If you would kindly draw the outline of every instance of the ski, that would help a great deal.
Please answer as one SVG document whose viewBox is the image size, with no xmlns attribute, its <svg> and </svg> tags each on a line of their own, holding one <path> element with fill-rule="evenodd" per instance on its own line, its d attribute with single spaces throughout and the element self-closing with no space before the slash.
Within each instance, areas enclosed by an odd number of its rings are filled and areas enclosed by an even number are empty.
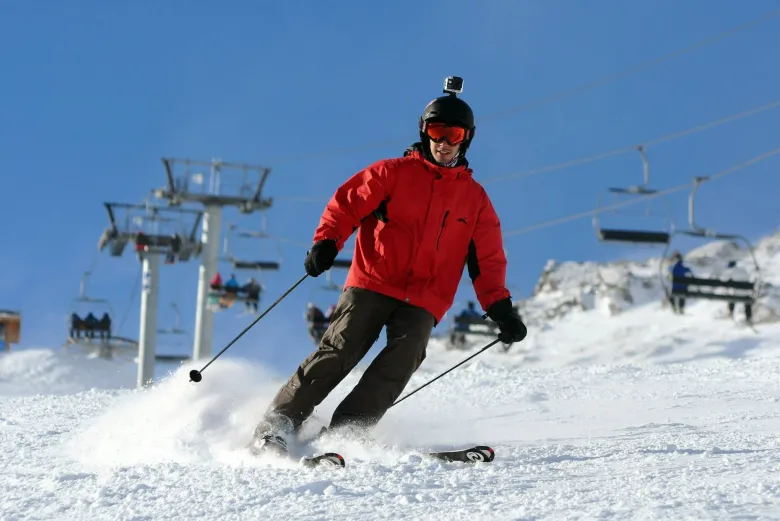
<svg viewBox="0 0 780 521">
<path fill-rule="evenodd" d="M 447 451 L 436 451 L 427 453 L 428 456 L 447 461 L 472 462 L 489 462 L 493 461 L 495 454 L 494 449 L 488 446 L 477 445 L 469 448 Z"/>
<path fill-rule="evenodd" d="M 345 467 L 345 459 L 340 454 L 333 452 L 329 452 L 309 457 L 303 457 L 301 460 L 302 464 L 307 467 L 313 467 L 322 465 L 327 466 L 337 466 L 343 468 Z"/>
</svg>

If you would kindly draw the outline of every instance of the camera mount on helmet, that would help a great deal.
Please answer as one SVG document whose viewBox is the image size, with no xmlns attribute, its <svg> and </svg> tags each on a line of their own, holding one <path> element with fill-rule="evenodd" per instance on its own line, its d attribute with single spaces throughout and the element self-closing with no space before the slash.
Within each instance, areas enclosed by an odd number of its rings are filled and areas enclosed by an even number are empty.
<svg viewBox="0 0 780 521">
<path fill-rule="evenodd" d="M 454 76 L 449 76 L 445 78 L 443 92 L 447 93 L 451 96 L 456 96 L 461 93 L 462 93 L 464 80 L 460 77 Z"/>
</svg>

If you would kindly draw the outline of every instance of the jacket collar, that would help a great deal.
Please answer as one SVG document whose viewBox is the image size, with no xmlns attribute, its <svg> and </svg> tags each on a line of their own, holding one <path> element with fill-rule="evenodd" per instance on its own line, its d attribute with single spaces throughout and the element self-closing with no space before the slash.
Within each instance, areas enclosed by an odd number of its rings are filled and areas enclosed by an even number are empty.
<svg viewBox="0 0 780 521">
<path fill-rule="evenodd" d="M 426 169 L 443 178 L 452 179 L 458 179 L 465 176 L 471 177 L 473 172 L 468 166 L 468 162 L 465 158 L 461 158 L 456 166 L 452 167 L 441 166 L 429 159 L 423 152 L 422 143 L 417 142 L 407 148 L 403 157 L 411 156 L 421 162 Z"/>
</svg>

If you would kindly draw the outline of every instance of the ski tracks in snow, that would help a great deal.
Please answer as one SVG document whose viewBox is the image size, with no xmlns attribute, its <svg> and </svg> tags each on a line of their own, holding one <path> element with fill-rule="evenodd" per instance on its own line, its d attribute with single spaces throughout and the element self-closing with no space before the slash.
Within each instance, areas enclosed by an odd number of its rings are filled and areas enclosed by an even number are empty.
<svg viewBox="0 0 780 521">
<path fill-rule="evenodd" d="M 347 459 L 347 469 L 299 468 L 293 463 L 272 465 L 254 460 L 239 450 L 278 382 L 244 363 L 225 360 L 197 387 L 186 380 L 187 366 L 171 378 L 146 391 L 85 391 L 74 394 L 5 397 L 0 403 L 0 519 L 87 519 L 160 520 L 190 518 L 215 519 L 637 519 L 730 519 L 741 516 L 770 520 L 780 512 L 776 431 L 780 428 L 774 358 L 754 360 L 714 360 L 703 363 L 648 366 L 614 365 L 527 370 L 477 363 L 440 382 L 389 412 L 376 431 L 377 441 L 390 450 L 347 442 L 339 450 Z M 446 463 L 422 457 L 418 450 L 487 442 L 498 451 L 491 464 Z M 316 415 L 325 417 L 357 380 L 354 374 L 319 409 Z M 412 386 L 431 376 L 422 370 Z"/>
</svg>

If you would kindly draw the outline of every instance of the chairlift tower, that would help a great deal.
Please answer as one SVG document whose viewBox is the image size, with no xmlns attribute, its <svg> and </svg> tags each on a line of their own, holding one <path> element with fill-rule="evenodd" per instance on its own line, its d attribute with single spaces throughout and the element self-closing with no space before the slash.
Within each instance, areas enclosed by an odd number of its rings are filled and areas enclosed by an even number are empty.
<svg viewBox="0 0 780 521">
<path fill-rule="evenodd" d="M 153 379 L 156 350 L 157 318 L 160 271 L 160 258 L 164 257 L 166 264 L 189 260 L 193 256 L 200 254 L 201 246 L 196 239 L 197 229 L 203 216 L 201 211 L 175 208 L 159 207 L 148 204 L 132 204 L 104 202 L 111 223 L 103 234 L 99 242 L 99 251 L 108 247 L 111 256 L 117 257 L 121 256 L 127 244 L 132 242 L 134 250 L 143 266 L 140 324 L 138 352 L 138 370 L 137 387 L 143 387 L 149 385 Z M 174 231 L 163 234 L 163 228 L 170 228 L 170 223 L 174 223 Z M 193 219 L 193 223 L 188 225 L 184 220 L 188 215 Z M 124 210 L 124 219 L 117 219 L 117 214 Z M 169 217 L 165 214 L 179 214 L 175 217 Z"/>
<path fill-rule="evenodd" d="M 199 274 L 193 352 L 193 360 L 201 360 L 212 356 L 214 313 L 208 308 L 209 282 L 218 270 L 222 211 L 223 207 L 236 207 L 243 215 L 265 210 L 272 206 L 272 198 L 262 198 L 262 189 L 272 169 L 262 166 L 225 162 L 214 158 L 211 162 L 187 159 L 162 158 L 168 185 L 155 191 L 156 198 L 167 200 L 170 206 L 178 206 L 184 203 L 197 203 L 204 207 L 201 241 L 203 247 Z"/>
</svg>

